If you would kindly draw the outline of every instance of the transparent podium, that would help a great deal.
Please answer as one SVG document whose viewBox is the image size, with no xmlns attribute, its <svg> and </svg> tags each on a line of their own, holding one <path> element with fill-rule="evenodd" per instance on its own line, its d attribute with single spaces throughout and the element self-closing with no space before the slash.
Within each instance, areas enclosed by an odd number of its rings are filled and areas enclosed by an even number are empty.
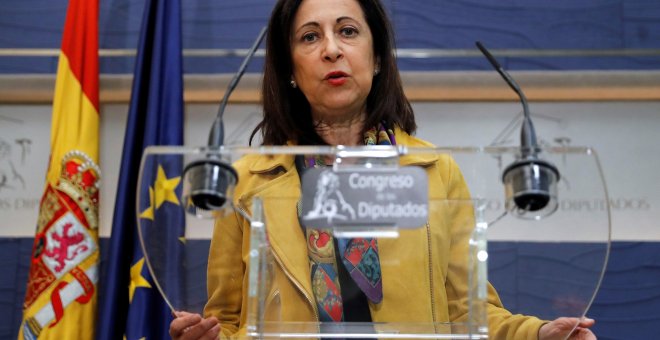
<svg viewBox="0 0 660 340">
<path fill-rule="evenodd" d="M 419 148 L 399 147 L 225 147 L 215 151 L 203 148 L 149 147 L 144 153 L 138 188 L 137 216 L 140 240 L 151 279 L 172 310 L 214 315 L 221 321 L 223 336 L 242 338 L 325 338 L 486 339 L 505 323 L 530 325 L 561 316 L 583 318 L 594 298 L 604 274 L 610 247 L 610 220 L 607 190 L 596 153 L 590 148 L 566 147 L 540 150 L 539 157 L 557 167 L 556 185 L 540 206 L 520 207 L 511 183 L 503 184 L 502 171 L 521 157 L 519 148 Z M 189 165 L 221 164 L 202 176 Z M 234 164 L 239 178 L 235 183 L 226 164 Z M 221 188 L 220 197 L 204 190 L 210 188 Z"/>
</svg>

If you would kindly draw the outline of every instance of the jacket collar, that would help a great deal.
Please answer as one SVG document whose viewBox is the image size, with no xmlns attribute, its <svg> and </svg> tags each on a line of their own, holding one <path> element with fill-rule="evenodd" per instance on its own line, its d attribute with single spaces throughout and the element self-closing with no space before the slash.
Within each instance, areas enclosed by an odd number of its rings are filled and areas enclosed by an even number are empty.
<svg viewBox="0 0 660 340">
<path fill-rule="evenodd" d="M 249 171 L 253 174 L 260 174 L 272 172 L 279 168 L 284 169 L 287 173 L 294 165 L 294 157 L 291 155 L 283 155 L 271 155 L 259 158 L 250 166 Z M 400 157 L 400 164 L 404 166 L 429 166 L 438 160 L 438 155 L 432 152 L 428 153 L 420 153 L 406 154 Z M 398 145 L 405 146 L 412 148 L 431 148 L 433 145 L 411 136 L 403 131 L 399 127 L 395 127 L 395 137 Z M 296 144 L 290 141 L 286 146 L 295 146 Z"/>
<path fill-rule="evenodd" d="M 417 153 L 405 154 L 400 157 L 400 164 L 406 166 L 418 166 L 427 167 L 439 160 L 439 155 L 431 150 L 430 149 L 428 153 Z M 397 144 L 411 148 L 434 148 L 435 146 L 418 138 L 414 137 L 403 131 L 397 126 L 395 129 L 395 136 Z"/>
</svg>

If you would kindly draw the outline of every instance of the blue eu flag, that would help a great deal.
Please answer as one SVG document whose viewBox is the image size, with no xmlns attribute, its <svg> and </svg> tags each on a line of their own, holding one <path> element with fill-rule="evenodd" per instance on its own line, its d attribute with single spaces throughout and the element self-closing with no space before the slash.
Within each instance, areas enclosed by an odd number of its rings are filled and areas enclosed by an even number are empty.
<svg viewBox="0 0 660 340">
<path fill-rule="evenodd" d="M 138 203 L 136 199 L 140 161 L 146 147 L 152 145 L 181 145 L 183 141 L 183 97 L 180 0 L 146 0 L 137 55 L 117 193 L 107 260 L 102 263 L 105 280 L 100 283 L 100 297 L 97 335 L 99 339 L 169 339 L 168 330 L 172 316 L 150 273 L 138 239 L 136 222 L 138 218 L 143 231 L 157 226 L 162 232 L 152 237 L 160 237 L 155 241 L 163 247 L 148 256 L 169 256 L 167 263 L 176 263 L 183 254 L 184 219 L 183 210 L 180 205 L 182 163 L 180 158 L 173 156 L 152 157 L 145 164 Z M 174 293 L 177 282 L 169 283 L 162 281 L 160 285 L 167 285 Z M 164 281 L 170 278 L 157 278 Z"/>
</svg>

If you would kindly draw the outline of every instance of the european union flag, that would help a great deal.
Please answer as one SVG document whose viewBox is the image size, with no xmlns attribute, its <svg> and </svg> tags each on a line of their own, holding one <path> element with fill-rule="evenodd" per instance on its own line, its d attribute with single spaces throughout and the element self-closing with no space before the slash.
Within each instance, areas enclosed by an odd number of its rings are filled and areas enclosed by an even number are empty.
<svg viewBox="0 0 660 340">
<path fill-rule="evenodd" d="M 169 338 L 168 332 L 171 312 L 160 295 L 148 270 L 146 261 L 139 244 L 136 222 L 136 199 L 140 161 L 145 148 L 151 145 L 181 145 L 183 141 L 183 96 L 180 0 L 146 0 L 136 63 L 113 220 L 112 231 L 107 259 L 102 265 L 106 280 L 100 283 L 99 313 L 97 334 L 99 339 L 146 339 Z M 162 231 L 157 242 L 162 245 L 161 253 L 171 257 L 183 257 L 184 214 L 180 205 L 182 161 L 178 156 L 160 156 L 150 158 L 145 164 L 138 210 L 140 224 L 144 229 L 157 225 Z M 176 283 L 163 283 L 159 284 L 175 287 Z M 150 251 L 149 259 L 155 256 Z"/>
</svg>

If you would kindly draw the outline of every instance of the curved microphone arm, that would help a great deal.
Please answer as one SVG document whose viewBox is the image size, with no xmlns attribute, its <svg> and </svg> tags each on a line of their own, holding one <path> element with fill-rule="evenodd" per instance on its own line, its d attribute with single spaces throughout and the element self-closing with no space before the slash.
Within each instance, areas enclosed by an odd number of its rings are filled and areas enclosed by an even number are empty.
<svg viewBox="0 0 660 340">
<path fill-rule="evenodd" d="M 246 57 L 243 61 L 234 77 L 230 82 L 222 100 L 220 104 L 218 112 L 209 134 L 208 145 L 211 148 L 217 148 L 223 144 L 224 140 L 224 130 L 223 115 L 230 96 L 239 82 L 246 70 L 248 65 L 265 36 L 267 31 L 267 27 L 263 27 L 254 43 L 248 51 Z"/>
<path fill-rule="evenodd" d="M 531 118 L 527 99 L 520 87 L 515 81 L 503 68 L 490 52 L 485 47 L 481 42 L 477 41 L 476 45 L 482 53 L 483 53 L 494 68 L 502 77 L 509 86 L 519 97 L 522 104 L 524 117 L 521 132 L 521 144 L 523 157 L 534 156 L 538 153 L 538 147 L 535 130 Z"/>
</svg>

